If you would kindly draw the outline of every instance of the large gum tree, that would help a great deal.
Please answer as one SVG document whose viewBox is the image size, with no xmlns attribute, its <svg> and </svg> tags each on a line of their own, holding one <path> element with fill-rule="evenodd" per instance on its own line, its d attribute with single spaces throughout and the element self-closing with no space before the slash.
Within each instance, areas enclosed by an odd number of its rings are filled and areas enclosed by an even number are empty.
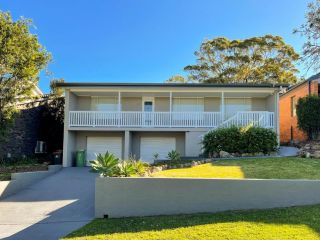
<svg viewBox="0 0 320 240">
<path fill-rule="evenodd" d="M 240 40 L 230 40 L 224 37 L 216 38 L 204 41 L 201 45 L 199 50 L 194 53 L 197 59 L 196 64 L 186 66 L 184 69 L 190 73 L 189 78 L 194 81 L 205 83 L 295 83 L 297 80 L 296 74 L 298 71 L 294 64 L 300 57 L 291 46 L 285 43 L 281 36 L 265 35 L 266 36 L 256 37 Z"/>
</svg>

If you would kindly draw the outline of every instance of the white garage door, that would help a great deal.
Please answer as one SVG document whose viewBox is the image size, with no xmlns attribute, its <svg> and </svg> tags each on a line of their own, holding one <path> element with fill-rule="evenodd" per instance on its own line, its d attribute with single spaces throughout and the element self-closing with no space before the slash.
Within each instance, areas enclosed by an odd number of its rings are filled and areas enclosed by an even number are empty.
<svg viewBox="0 0 320 240">
<path fill-rule="evenodd" d="M 156 153 L 160 154 L 158 159 L 161 160 L 167 159 L 168 152 L 173 151 L 171 150 L 176 150 L 176 139 L 172 137 L 143 137 L 141 138 L 140 149 L 140 159 L 146 162 L 153 162 L 153 155 Z"/>
<path fill-rule="evenodd" d="M 87 140 L 87 162 L 89 163 L 90 160 L 95 160 L 96 158 L 96 154 L 102 153 L 101 154 L 108 152 L 113 153 L 116 157 L 121 158 L 122 154 L 122 141 L 121 137 L 88 137 Z"/>
</svg>

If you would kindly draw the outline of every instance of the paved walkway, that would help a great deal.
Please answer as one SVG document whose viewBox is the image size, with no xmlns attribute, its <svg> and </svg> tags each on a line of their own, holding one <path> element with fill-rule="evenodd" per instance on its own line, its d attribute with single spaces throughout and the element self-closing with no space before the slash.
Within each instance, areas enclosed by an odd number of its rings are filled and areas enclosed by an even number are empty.
<svg viewBox="0 0 320 240">
<path fill-rule="evenodd" d="M 58 239 L 88 223 L 94 218 L 94 181 L 96 174 L 89 172 L 89 168 L 65 168 L 57 173 L 41 181 L 18 193 L 0 201 L 0 239 L 35 240 L 39 239 L 44 240 Z"/>
<path fill-rule="evenodd" d="M 299 149 L 295 147 L 285 146 L 281 146 L 279 149 L 279 155 L 285 157 L 293 156 L 297 156 L 298 154 Z"/>
</svg>

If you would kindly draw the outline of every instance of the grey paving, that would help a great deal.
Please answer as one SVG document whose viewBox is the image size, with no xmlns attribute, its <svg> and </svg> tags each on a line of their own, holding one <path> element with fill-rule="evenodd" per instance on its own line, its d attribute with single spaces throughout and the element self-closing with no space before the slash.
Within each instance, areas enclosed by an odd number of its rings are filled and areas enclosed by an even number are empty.
<svg viewBox="0 0 320 240">
<path fill-rule="evenodd" d="M 64 168 L 59 172 L 37 183 L 18 193 L 0 201 L 0 239 L 16 240 L 42 239 L 49 240 L 54 239 L 58 239 L 86 224 L 94 218 L 94 183 L 96 174 L 89 172 L 89 168 Z"/>
<path fill-rule="evenodd" d="M 298 154 L 299 149 L 295 147 L 285 146 L 281 146 L 279 149 L 279 155 L 284 157 L 297 156 Z"/>
</svg>

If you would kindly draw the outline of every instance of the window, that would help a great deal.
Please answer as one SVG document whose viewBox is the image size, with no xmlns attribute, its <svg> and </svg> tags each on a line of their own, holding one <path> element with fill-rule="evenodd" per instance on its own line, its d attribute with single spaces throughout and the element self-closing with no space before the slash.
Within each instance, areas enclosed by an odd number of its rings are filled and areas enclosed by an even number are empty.
<svg viewBox="0 0 320 240">
<path fill-rule="evenodd" d="M 296 96 L 292 96 L 294 97 L 291 97 L 291 117 L 297 116 L 296 115 L 296 109 L 297 101 Z"/>
<path fill-rule="evenodd" d="M 238 112 L 244 112 L 251 111 L 252 107 L 252 99 L 248 98 L 226 98 L 225 101 L 225 112 L 226 118 L 229 118 L 236 114 Z"/>
<path fill-rule="evenodd" d="M 117 98 L 115 97 L 92 97 L 92 103 L 91 101 L 92 110 L 99 111 L 117 111 L 118 106 L 117 102 Z"/>
<path fill-rule="evenodd" d="M 173 101 L 173 112 L 204 112 L 204 98 L 174 98 Z"/>
</svg>

